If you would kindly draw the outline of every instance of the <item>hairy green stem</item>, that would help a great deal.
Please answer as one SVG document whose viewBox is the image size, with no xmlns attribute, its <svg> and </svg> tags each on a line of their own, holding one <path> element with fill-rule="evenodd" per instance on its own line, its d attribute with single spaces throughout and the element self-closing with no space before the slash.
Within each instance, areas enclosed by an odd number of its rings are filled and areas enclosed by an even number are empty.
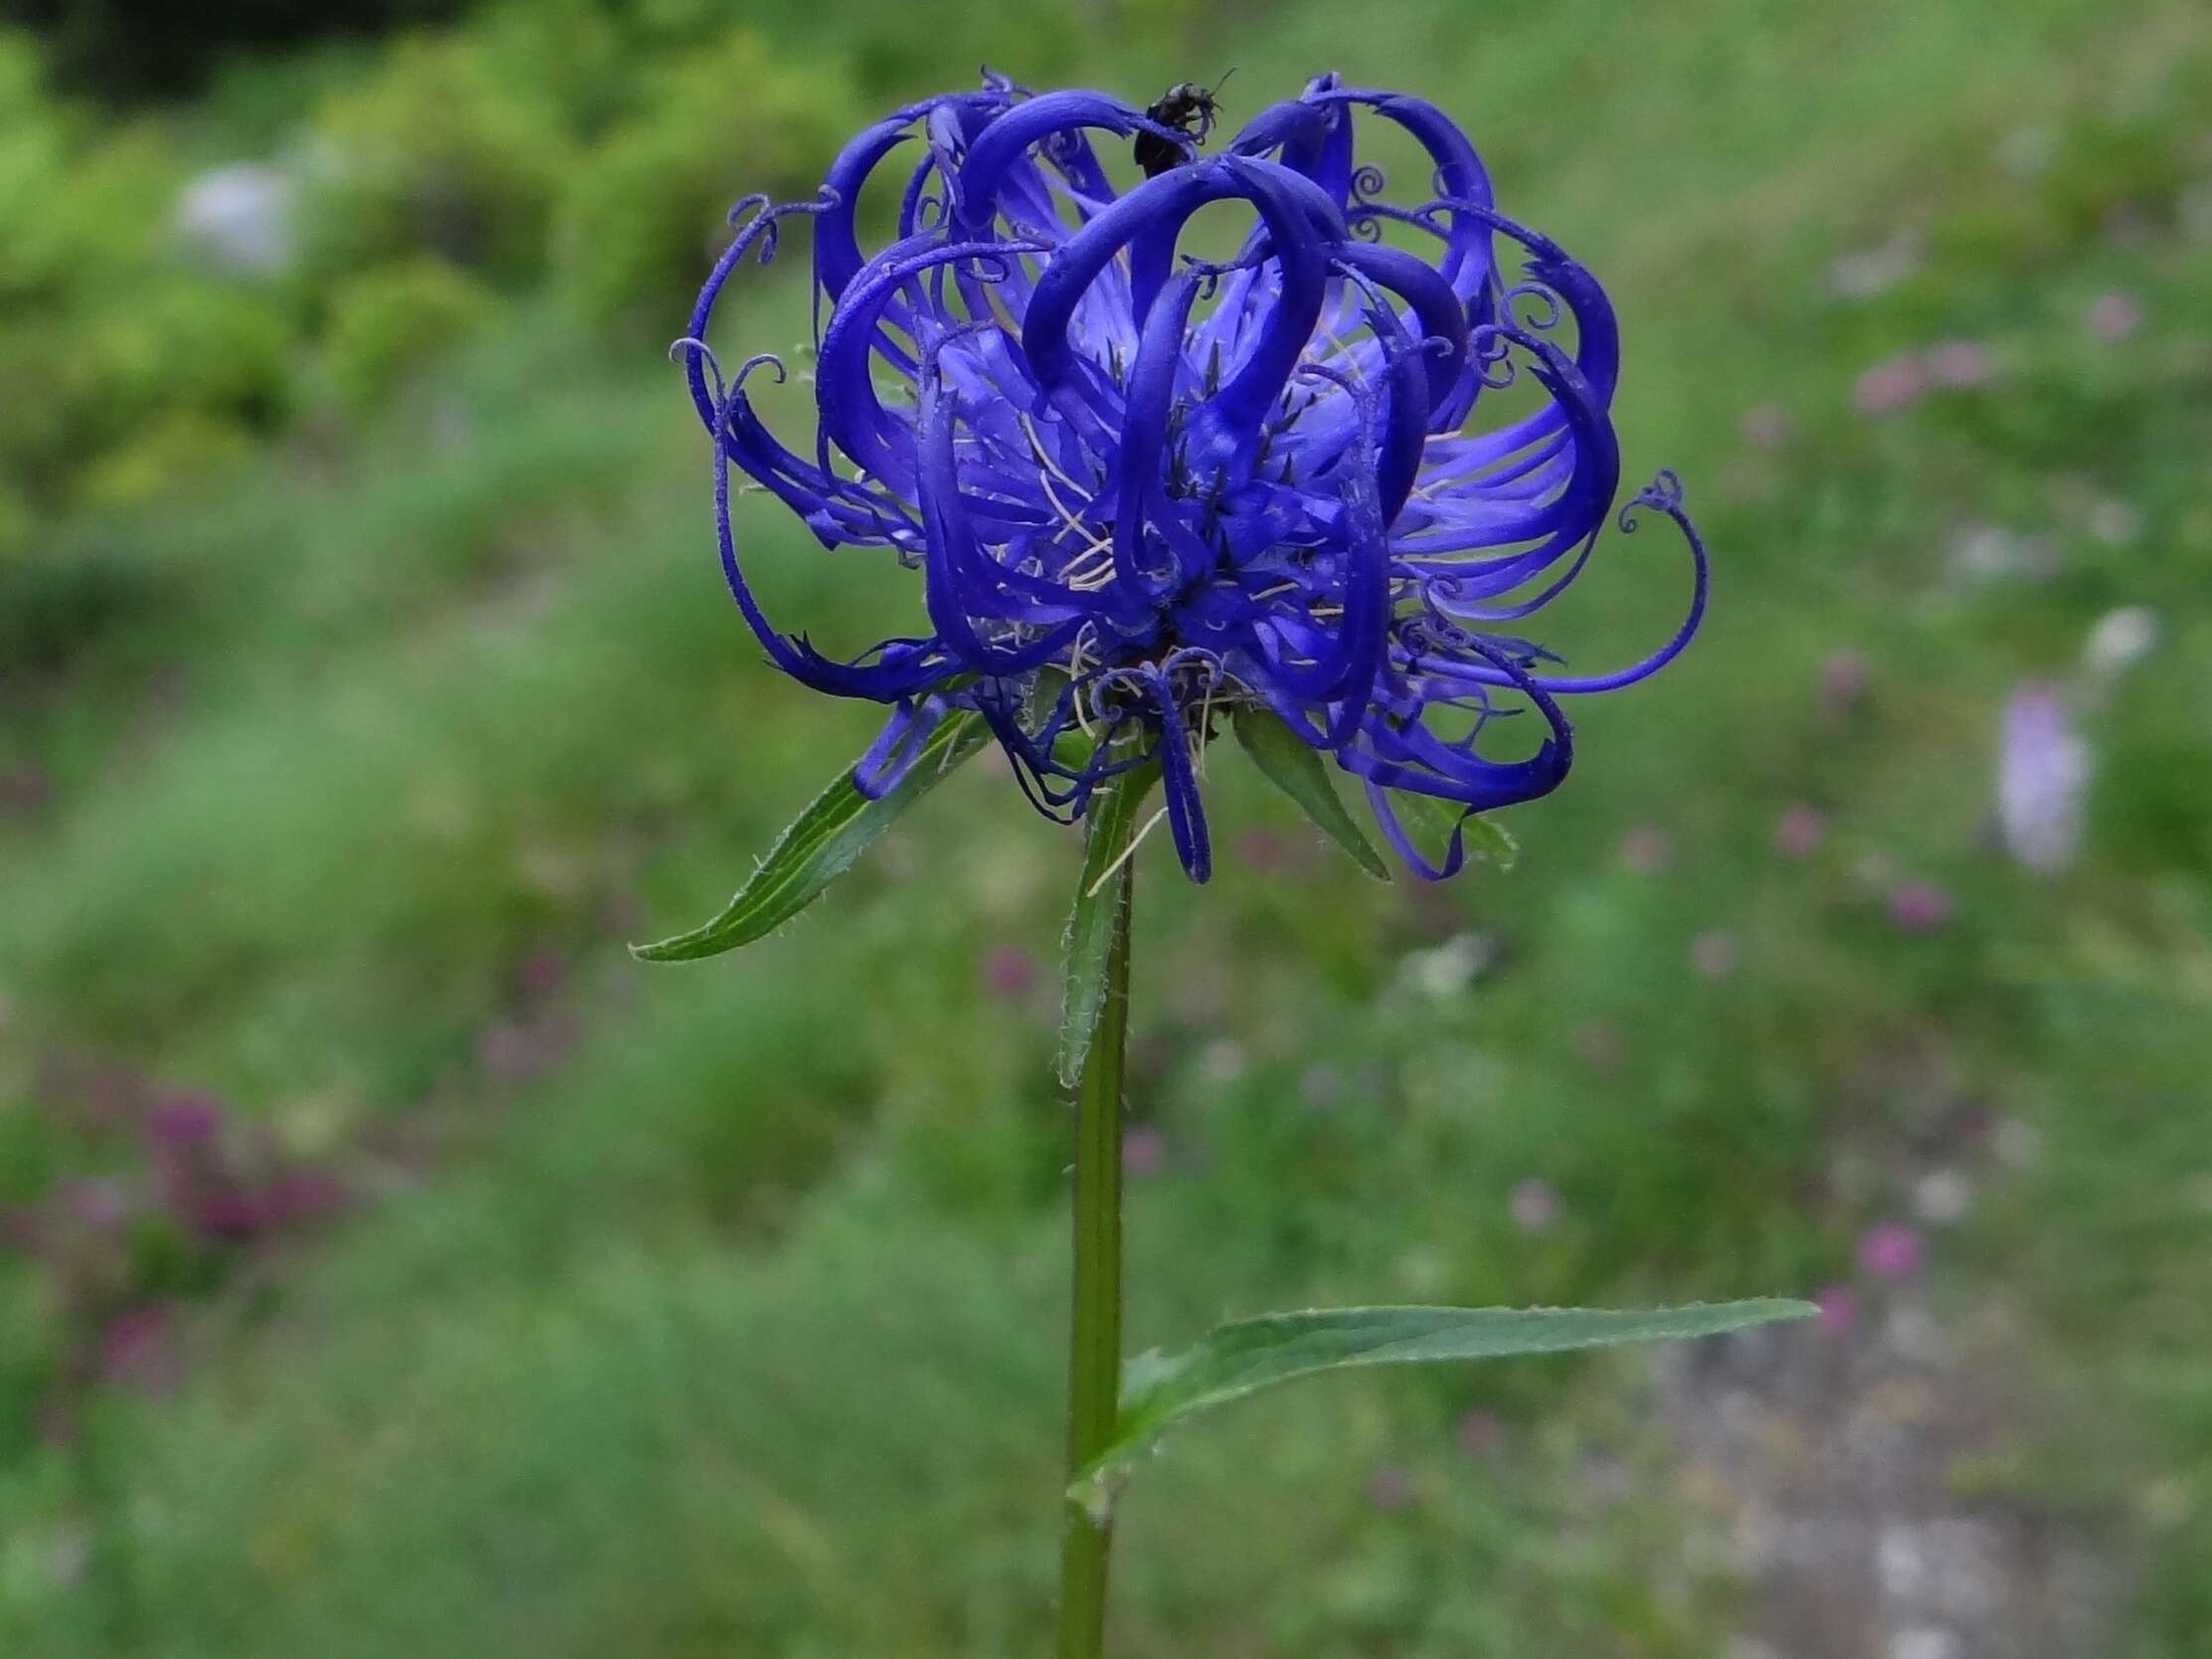
<svg viewBox="0 0 2212 1659">
<path fill-rule="evenodd" d="M 1076 1091 L 1076 1144 L 1073 1171 L 1073 1271 L 1069 1386 L 1068 1474 L 1071 1480 L 1113 1442 L 1120 1379 L 1122 1135 L 1121 1117 L 1128 1012 L 1132 862 L 1124 857 L 1109 876 L 1112 920 L 1106 944 L 1104 996 Z M 1095 1516 L 1070 1497 L 1064 1505 L 1061 1574 L 1059 1659 L 1101 1659 L 1112 1526 L 1110 1514 Z"/>
</svg>

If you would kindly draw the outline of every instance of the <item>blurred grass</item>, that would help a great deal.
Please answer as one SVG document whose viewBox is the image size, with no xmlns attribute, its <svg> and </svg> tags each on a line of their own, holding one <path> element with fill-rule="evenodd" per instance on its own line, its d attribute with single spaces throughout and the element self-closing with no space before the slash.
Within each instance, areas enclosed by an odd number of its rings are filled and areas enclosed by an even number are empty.
<svg viewBox="0 0 2212 1659">
<path fill-rule="evenodd" d="M 1062 1119 L 1047 1083 L 1050 986 L 994 997 L 978 964 L 1010 946 L 1047 962 L 1076 853 L 979 762 L 811 916 L 736 964 L 647 972 L 619 947 L 705 916 L 788 816 L 868 737 L 865 710 L 811 701 L 769 674 L 720 596 L 697 444 L 672 371 L 546 299 L 512 300 L 376 416 L 299 432 L 151 501 L 59 516 L 39 568 L 66 615 L 41 636 L 12 601 L 4 760 L 51 776 L 54 806 L 0 829 L 0 1200 L 116 1154 L 58 1120 L 52 1058 L 88 1054 L 221 1094 L 285 1143 L 341 1159 L 369 1199 L 327 1239 L 252 1263 L 193 1316 L 182 1398 L 95 1391 L 74 1448 L 42 1443 L 36 1413 L 62 1363 L 41 1282 L 0 1262 L 0 1644 L 23 1654 L 1020 1654 L 1046 1626 L 1056 1437 Z M 1513 210 L 1586 258 L 1619 302 L 1630 353 L 1619 415 L 1630 468 L 1679 467 L 1721 562 L 1709 635 L 1659 682 L 1579 711 L 1583 765 L 1563 795 L 1513 815 L 1522 864 L 1436 890 L 1373 887 L 1306 838 L 1229 756 L 1215 765 L 1219 824 L 1271 833 L 1194 897 L 1153 847 L 1140 888 L 1138 1113 L 1167 1149 L 1132 1215 L 1139 1341 L 1271 1304 L 1382 1299 L 1544 1302 L 1803 1291 L 1848 1277 L 1855 1233 L 1906 1203 L 1893 1178 L 1839 1175 L 1976 1100 L 2042 1139 L 1938 1250 L 1946 1306 L 2026 1305 L 2037 1384 L 2058 1402 L 2012 1495 L 2094 1534 L 2134 1592 L 2122 1654 L 2199 1652 L 2212 1534 L 2211 1211 L 2202 1102 L 2212 895 L 2212 524 L 2200 478 L 2212 426 L 2206 180 L 2212 31 L 2191 7 L 1885 3 L 1846 14 L 1711 0 L 1661 16 L 1579 2 L 1471 25 L 1462 6 L 1406 0 L 1373 28 L 1311 3 L 1195 25 L 1045 8 L 1009 40 L 950 10 L 846 7 L 835 36 L 878 102 L 918 94 L 979 57 L 1037 82 L 1079 76 L 1131 94 L 1233 62 L 1240 106 L 1325 67 L 1435 96 L 1469 124 Z M 1293 1390 L 1173 1443 L 1130 1500 L 1120 1635 L 1128 1652 L 1712 1655 L 1737 1610 L 1705 1522 L 1683 1513 L 1636 1362 Z M 2124 603 L 2165 619 L 2158 652 L 2085 718 L 2102 757 L 2089 857 L 2046 882 L 1986 849 L 1996 709 L 2020 676 L 2067 674 L 2094 620 Z M 1655 534 L 1612 543 L 1546 635 L 1584 664 L 1628 656 L 1677 614 L 1685 574 Z M 776 613 L 856 637 L 909 595 L 814 547 L 754 498 L 742 521 Z M 1872 422 L 1850 400 L 1870 365 L 1956 336 L 1984 346 L 1995 378 Z M 1964 575 L 1951 549 L 1982 524 L 2056 541 L 2049 580 Z M 1946 885 L 1959 918 L 1923 939 L 1888 924 L 1882 891 L 1912 875 Z M 1904 234 L 1923 252 L 1884 292 L 1838 298 L 1833 263 Z M 1467 988 L 1426 991 L 1417 953 L 1476 928 L 1499 952 Z M 1511 1451 L 1478 1469 L 1450 1445 L 1450 1422 L 1476 1403 L 1512 1424 Z M 803 296 L 764 281 L 740 322 L 772 346 L 804 333 Z M 1771 853 L 1773 825 L 1798 800 L 1830 816 L 1829 843 L 1802 864 Z M 1859 652 L 1873 691 L 1850 715 L 1823 712 L 1821 662 Z M 2141 298 L 2141 334 L 2103 344 L 2084 319 L 2108 287 Z M 1508 1195 L 1534 1177 L 1558 1191 L 1563 1219 L 1535 1236 L 1513 1223 Z M 1588 1498 L 1592 1446 L 1635 1472 L 1617 1502 Z M 1672 838 L 1660 873 L 1617 856 L 1630 827 Z M 1730 933 L 1734 974 L 1692 973 L 1693 939 Z M 1410 1472 L 1410 1515 L 1368 1501 L 1382 1466 Z M 1776 447 L 1747 446 L 1743 417 L 1771 407 L 1794 428 Z M 2108 546 L 2091 501 L 2131 507 L 2138 534 Z"/>
</svg>

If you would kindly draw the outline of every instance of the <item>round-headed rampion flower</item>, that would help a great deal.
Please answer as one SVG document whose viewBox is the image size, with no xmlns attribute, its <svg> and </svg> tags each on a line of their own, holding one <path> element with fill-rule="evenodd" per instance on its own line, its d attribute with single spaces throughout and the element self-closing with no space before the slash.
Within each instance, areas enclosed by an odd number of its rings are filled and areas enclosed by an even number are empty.
<svg viewBox="0 0 2212 1659">
<path fill-rule="evenodd" d="M 1514 631 L 1579 574 L 1617 500 L 1620 457 L 1609 413 L 1619 362 L 1616 320 L 1598 283 L 1553 242 L 1498 213 L 1486 171 L 1462 132 L 1429 102 L 1322 79 L 1259 114 L 1216 155 L 1104 92 L 1029 92 L 1003 80 L 901 108 L 849 142 L 812 201 L 779 207 L 750 198 L 675 349 L 713 444 L 722 562 L 737 605 L 778 667 L 813 688 L 889 705 L 889 723 L 855 771 L 863 793 L 890 791 L 956 708 L 982 716 L 1039 810 L 1072 822 L 1110 777 L 1157 764 L 1178 854 L 1195 880 L 1211 867 L 1199 779 L 1213 720 L 1239 702 L 1266 709 L 1364 783 L 1386 836 L 1424 876 L 1457 869 L 1467 816 L 1544 796 L 1567 776 L 1573 748 L 1559 698 L 1632 684 L 1684 648 L 1704 608 L 1705 558 L 1669 473 L 1632 499 L 1681 525 L 1696 561 L 1695 600 L 1676 636 L 1643 663 L 1595 677 L 1548 672 L 1560 659 Z M 881 547 L 919 575 L 926 625 L 843 658 L 770 623 L 737 559 L 729 514 L 733 466 L 799 514 L 825 546 Z M 795 215 L 814 223 L 816 438 L 793 449 L 771 434 L 747 389 L 766 355 L 725 376 L 705 340 L 719 294 L 744 258 L 768 259 Z M 1433 165 L 1431 194 L 1395 205 L 1354 143 L 1370 121 L 1402 129 Z M 1093 142 L 1161 138 L 1187 159 L 1121 192 Z M 896 236 L 870 254 L 860 242 L 862 191 L 895 157 Z M 1241 243 L 1205 260 L 1181 248 L 1198 214 L 1218 203 L 1244 215 Z M 1400 818 L 1411 796 L 1446 805 L 1452 837 L 1432 861 Z M 1487 752 L 1502 730 L 1535 725 L 1510 759 Z"/>
</svg>

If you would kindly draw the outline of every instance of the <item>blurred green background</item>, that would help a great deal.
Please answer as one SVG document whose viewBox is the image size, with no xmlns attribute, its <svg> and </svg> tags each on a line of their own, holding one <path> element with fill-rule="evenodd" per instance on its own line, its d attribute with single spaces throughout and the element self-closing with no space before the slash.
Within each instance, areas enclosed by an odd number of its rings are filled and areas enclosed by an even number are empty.
<svg viewBox="0 0 2212 1659">
<path fill-rule="evenodd" d="M 0 1651 L 28 1656 L 1016 1656 L 1041 1651 L 1052 1597 L 1067 1120 L 1049 1082 L 1053 945 L 1078 853 L 986 763 L 948 783 L 815 912 L 740 960 L 648 971 L 622 950 L 710 914 L 782 824 L 871 735 L 868 710 L 805 696 L 764 667 L 715 571 L 702 440 L 663 356 L 738 194 L 806 192 L 843 134 L 885 106 L 995 70 L 1145 98 L 1234 66 L 1229 121 L 1330 68 L 1441 101 L 1491 160 L 1503 204 L 1592 266 L 1623 313 L 1627 468 L 1678 467 L 1718 558 L 1706 637 L 1657 682 L 1580 707 L 1580 767 L 1564 793 L 1509 815 L 1522 859 L 1439 887 L 1368 884 L 1226 754 L 1211 783 L 1222 873 L 1196 893 L 1152 843 L 1140 879 L 1131 1316 L 1140 1347 L 1237 1312 L 1332 1301 L 1603 1302 L 1817 1293 L 1820 1323 L 1689 1352 L 1306 1384 L 1173 1439 L 1124 1511 L 1116 1650 L 1232 1659 L 1955 1659 L 2212 1654 L 2212 15 L 2159 0 L 1375 4 L 1044 0 L 998 15 L 929 0 L 166 6 L 52 0 L 0 32 Z M 1648 649 L 1684 603 L 1680 557 L 1656 534 L 1608 542 L 1544 639 L 1592 669 Z M 905 594 L 877 561 L 827 555 L 757 496 L 739 526 L 778 612 L 853 636 Z M 728 338 L 782 348 L 805 335 L 804 258 L 744 277 Z"/>
</svg>

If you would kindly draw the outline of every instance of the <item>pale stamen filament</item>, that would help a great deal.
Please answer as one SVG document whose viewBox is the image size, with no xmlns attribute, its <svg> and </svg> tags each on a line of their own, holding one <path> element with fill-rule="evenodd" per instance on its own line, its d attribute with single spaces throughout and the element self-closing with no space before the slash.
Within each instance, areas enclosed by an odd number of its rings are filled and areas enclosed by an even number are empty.
<svg viewBox="0 0 2212 1659">
<path fill-rule="evenodd" d="M 1161 807 L 1149 820 L 1108 867 L 1086 891 L 1086 897 L 1094 896 L 1134 853 L 1143 840 L 1161 821 L 1167 817 L 1167 807 Z"/>
</svg>

